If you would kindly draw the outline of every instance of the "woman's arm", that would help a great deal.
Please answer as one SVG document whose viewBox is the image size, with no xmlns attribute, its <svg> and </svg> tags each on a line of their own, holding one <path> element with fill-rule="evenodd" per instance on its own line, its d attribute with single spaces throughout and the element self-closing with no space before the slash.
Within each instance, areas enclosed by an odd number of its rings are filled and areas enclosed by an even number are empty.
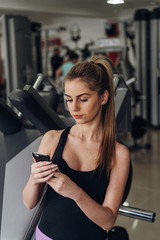
<svg viewBox="0 0 160 240">
<path fill-rule="evenodd" d="M 32 178 L 31 175 L 23 191 L 23 201 L 25 206 L 29 209 L 31 209 L 35 207 L 39 201 L 41 196 L 42 196 L 43 188 L 44 188 L 44 184 L 37 184 L 39 183 L 35 184 L 32 180 Z"/>
<path fill-rule="evenodd" d="M 25 206 L 29 209 L 31 209 L 36 206 L 40 199 L 42 195 L 44 188 L 45 184 L 53 175 L 54 171 L 56 171 L 58 167 L 57 166 L 56 164 L 51 164 L 51 163 L 47 161 L 43 162 L 35 162 L 35 159 L 34 162 L 31 167 L 31 173 L 28 181 L 23 191 L 23 199 Z M 50 146 L 51 148 L 51 141 L 53 144 L 53 130 L 52 132 L 50 131 L 44 135 L 40 144 L 38 152 L 40 153 L 47 154 L 51 157 L 51 153 L 52 153 Z M 54 147 L 52 147 L 53 149 L 54 151 Z"/>
<path fill-rule="evenodd" d="M 58 167 L 48 162 L 41 162 L 37 163 L 33 163 L 31 167 L 31 173 L 28 181 L 23 191 L 23 199 L 25 206 L 29 209 L 31 209 L 36 206 L 40 199 L 42 195 L 46 181 L 47 181 L 53 176 L 53 172 L 57 170 Z"/>
<path fill-rule="evenodd" d="M 118 144 L 116 146 L 116 161 L 113 167 L 112 167 L 109 184 L 106 193 L 103 205 L 101 205 L 96 202 L 68 177 L 60 172 L 54 172 L 54 178 L 49 179 L 48 184 L 56 191 L 63 196 L 73 199 L 88 218 L 105 230 L 109 229 L 114 225 L 117 215 L 119 207 L 121 203 L 126 183 L 128 175 L 130 162 L 130 158 L 128 149 L 122 145 Z"/>
</svg>

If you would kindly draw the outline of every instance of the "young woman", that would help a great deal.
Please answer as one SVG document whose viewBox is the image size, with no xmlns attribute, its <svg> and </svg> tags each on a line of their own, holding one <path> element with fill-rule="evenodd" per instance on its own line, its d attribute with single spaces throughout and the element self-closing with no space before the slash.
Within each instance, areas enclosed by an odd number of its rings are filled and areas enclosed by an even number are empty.
<svg viewBox="0 0 160 240">
<path fill-rule="evenodd" d="M 66 76 L 64 86 L 68 108 L 76 123 L 72 128 L 56 131 L 55 130 L 47 132 L 44 136 L 39 147 L 39 153 L 48 154 L 52 160 L 52 164 L 45 162 L 33 163 L 31 169 L 31 174 L 28 182 L 23 192 L 23 197 L 25 205 L 30 209 L 36 206 L 42 194 L 45 182 L 48 186 L 45 207 L 36 230 L 36 240 L 44 239 L 63 240 L 103 240 L 107 239 L 107 231 L 114 225 L 122 199 L 128 175 L 130 162 L 130 157 L 128 149 L 115 140 L 115 125 L 114 102 L 113 77 L 110 62 L 107 58 L 100 56 L 99 57 L 93 56 L 90 62 L 86 61 L 77 64 L 70 70 Z"/>
</svg>

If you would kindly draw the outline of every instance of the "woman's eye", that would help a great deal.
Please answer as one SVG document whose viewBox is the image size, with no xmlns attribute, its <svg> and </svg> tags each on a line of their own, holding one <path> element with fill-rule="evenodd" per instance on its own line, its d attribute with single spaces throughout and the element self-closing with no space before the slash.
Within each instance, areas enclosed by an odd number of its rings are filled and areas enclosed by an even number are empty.
<svg viewBox="0 0 160 240">
<path fill-rule="evenodd" d="M 72 102 L 72 99 L 66 99 L 66 102 Z"/>
<path fill-rule="evenodd" d="M 80 99 L 81 102 L 85 102 L 89 100 L 87 99 Z"/>
</svg>

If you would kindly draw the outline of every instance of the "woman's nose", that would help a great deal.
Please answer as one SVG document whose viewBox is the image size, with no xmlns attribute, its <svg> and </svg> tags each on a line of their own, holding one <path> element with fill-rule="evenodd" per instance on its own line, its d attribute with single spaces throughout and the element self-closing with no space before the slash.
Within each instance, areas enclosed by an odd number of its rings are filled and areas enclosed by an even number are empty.
<svg viewBox="0 0 160 240">
<path fill-rule="evenodd" d="M 79 109 L 79 105 L 78 101 L 73 101 L 73 111 L 78 111 Z"/>
</svg>

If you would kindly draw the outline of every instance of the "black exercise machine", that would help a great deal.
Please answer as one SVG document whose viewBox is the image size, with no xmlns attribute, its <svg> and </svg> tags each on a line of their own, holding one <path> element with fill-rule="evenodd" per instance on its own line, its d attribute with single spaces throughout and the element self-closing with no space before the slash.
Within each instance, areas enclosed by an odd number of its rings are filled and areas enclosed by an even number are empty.
<svg viewBox="0 0 160 240">
<path fill-rule="evenodd" d="M 22 126 L 22 124 L 20 119 L 16 113 L 7 105 L 3 99 L 0 99 L 0 131 L 4 133 L 5 134 L 11 134 L 16 132 L 20 130 Z"/>
</svg>

